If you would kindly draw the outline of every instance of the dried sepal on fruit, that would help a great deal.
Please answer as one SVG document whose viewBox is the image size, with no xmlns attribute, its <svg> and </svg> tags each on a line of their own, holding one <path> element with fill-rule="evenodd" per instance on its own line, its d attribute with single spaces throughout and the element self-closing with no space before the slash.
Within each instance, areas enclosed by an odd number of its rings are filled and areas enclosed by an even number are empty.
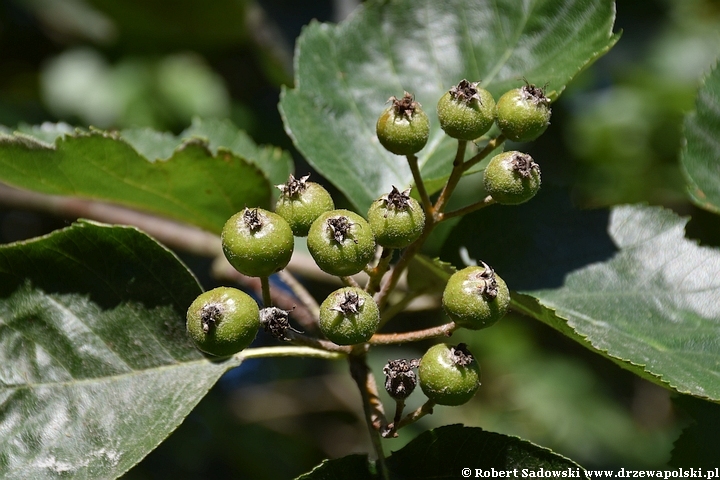
<svg viewBox="0 0 720 480">
<path fill-rule="evenodd" d="M 352 275 L 361 271 L 373 257 L 375 252 L 375 240 L 370 226 L 366 220 L 356 213 L 341 209 L 323 213 L 314 221 L 309 230 L 307 242 L 308 250 L 320 269 L 332 275 L 343 276 Z"/>
<path fill-rule="evenodd" d="M 289 262 L 292 256 L 294 245 L 293 233 L 287 222 L 280 215 L 258 208 L 246 208 L 234 215 L 226 222 L 221 235 L 223 252 L 231 265 L 242 274 L 255 277 L 263 277 L 268 276 L 284 268 Z"/>
<path fill-rule="evenodd" d="M 442 129 L 452 138 L 469 141 L 475 140 L 484 134 L 491 128 L 496 116 L 496 105 L 491 93 L 479 86 L 479 82 L 470 82 L 464 79 L 442 96 L 437 105 L 438 118 Z"/>
<path fill-rule="evenodd" d="M 387 248 L 405 248 L 419 238 L 425 226 L 425 216 L 422 206 L 414 199 L 409 196 L 410 188 L 400 192 L 394 185 L 390 193 L 382 196 L 371 205 L 367 215 L 368 221 L 378 244 Z"/>
<path fill-rule="evenodd" d="M 422 109 L 420 103 L 415 100 L 412 94 L 405 92 L 403 97 L 399 99 L 393 96 L 387 101 L 392 104 L 382 112 L 376 124 L 376 132 L 379 142 L 390 152 L 399 155 L 412 155 L 420 151 L 425 145 L 429 137 L 429 119 L 427 115 Z"/>
<path fill-rule="evenodd" d="M 250 345 L 255 337 L 260 325 L 259 316 L 259 309 L 256 302 L 250 296 L 239 290 L 227 287 L 219 287 L 199 295 L 188 308 L 186 322 L 187 331 L 194 344 L 203 352 L 217 356 L 228 356 L 237 353 Z"/>
<path fill-rule="evenodd" d="M 299 333 L 289 324 L 289 314 L 292 310 L 284 310 L 277 307 L 267 307 L 260 310 L 259 315 L 260 323 L 265 332 L 280 340 L 290 340 L 286 333 L 290 330 Z"/>
<path fill-rule="evenodd" d="M 320 306 L 319 327 L 325 337 L 339 345 L 351 345 L 365 342 L 370 339 L 377 329 L 379 325 L 380 318 L 378 306 L 370 295 L 362 289 L 355 287 L 345 287 L 331 293 Z"/>
<path fill-rule="evenodd" d="M 510 301 L 510 295 L 506 283 L 494 271 L 490 266 L 482 262 L 482 266 L 470 266 L 456 272 L 450 277 L 443 293 L 442 302 L 445 312 L 458 326 L 475 330 L 491 326 L 506 314 Z"/>
<path fill-rule="evenodd" d="M 497 122 L 498 126 L 507 139 L 519 142 L 532 141 L 541 135 L 548 128 L 551 115 L 550 100 L 545 94 L 545 89 L 527 82 L 524 86 L 508 91 L 498 100 L 496 108 L 497 112 Z"/>
<path fill-rule="evenodd" d="M 460 343 L 456 346 L 441 344 L 434 345 L 423 355 L 418 368 L 419 383 L 424 394 L 431 400 L 440 405 L 456 406 L 466 403 L 474 396 L 480 385 L 480 369 L 477 362 L 464 343 Z"/>
<path fill-rule="evenodd" d="M 390 360 L 383 368 L 383 372 L 386 376 L 385 383 L 385 389 L 391 397 L 397 400 L 401 400 L 407 398 L 413 392 L 417 385 L 417 377 L 413 369 L 417 368 L 421 359 L 414 359 L 410 360 L 404 359 Z"/>
<path fill-rule="evenodd" d="M 308 181 L 310 175 L 303 176 L 298 179 L 291 175 L 286 183 L 276 186 L 282 192 L 275 206 L 275 212 L 286 220 L 290 226 L 294 235 L 300 237 L 307 236 L 310 227 L 315 219 L 323 213 L 335 209 L 332 197 L 326 189 L 317 183 Z"/>
<path fill-rule="evenodd" d="M 484 184 L 486 192 L 498 203 L 506 205 L 517 205 L 526 202 L 535 196 L 541 185 L 541 174 L 539 166 L 530 155 L 516 151 L 507 151 L 493 157 L 484 171 Z"/>
</svg>

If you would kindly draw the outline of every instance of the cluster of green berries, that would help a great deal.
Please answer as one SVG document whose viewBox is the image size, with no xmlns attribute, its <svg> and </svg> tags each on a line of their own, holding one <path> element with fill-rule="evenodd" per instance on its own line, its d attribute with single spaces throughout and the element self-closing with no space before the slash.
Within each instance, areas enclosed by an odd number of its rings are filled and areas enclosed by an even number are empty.
<svg viewBox="0 0 720 480">
<path fill-rule="evenodd" d="M 372 203 L 365 217 L 349 210 L 337 209 L 330 194 L 319 184 L 291 175 L 286 183 L 278 186 L 281 192 L 273 212 L 259 208 L 246 208 L 229 218 L 221 233 L 222 249 L 228 261 L 238 272 L 251 277 L 267 277 L 285 268 L 292 257 L 295 237 L 307 237 L 307 247 L 317 266 L 324 272 L 341 277 L 350 276 L 369 268 L 379 246 L 387 250 L 404 249 L 420 239 L 428 225 L 428 213 L 410 194 L 410 189 L 402 190 L 395 187 Z M 441 128 L 451 137 L 465 141 L 476 140 L 497 124 L 507 139 L 525 141 L 537 138 L 548 126 L 550 113 L 549 102 L 542 89 L 529 84 L 504 94 L 496 104 L 491 94 L 474 83 L 463 80 L 442 96 L 437 107 Z M 249 346 L 261 327 L 279 340 L 291 340 L 289 312 L 269 305 L 261 309 L 252 297 L 234 288 L 221 287 L 201 294 L 187 311 L 187 332 L 199 350 L 215 356 L 230 356 Z M 466 345 L 439 344 L 430 348 L 420 360 L 392 360 L 384 368 L 387 392 L 399 401 L 411 394 L 417 383 L 432 402 L 442 405 L 458 405 L 468 401 L 480 385 L 480 368 Z M 442 295 L 442 307 L 456 326 L 474 330 L 490 327 L 506 313 L 510 302 L 508 287 L 489 265 L 483 263 L 457 271 L 449 279 Z M 380 327 L 380 310 L 373 296 L 362 288 L 350 286 L 333 291 L 319 306 L 318 326 L 324 337 L 338 345 L 356 345 L 368 342 Z M 429 119 L 412 95 L 406 92 L 402 98 L 391 97 L 390 104 L 377 121 L 377 136 L 383 146 L 397 155 L 413 155 L 426 145 L 429 133 Z M 540 187 L 540 171 L 536 163 L 525 153 L 510 151 L 493 157 L 485 171 L 485 188 L 497 203 L 518 204 L 530 199 Z"/>
<path fill-rule="evenodd" d="M 448 136 L 465 141 L 473 141 L 483 136 L 495 123 L 506 139 L 517 142 L 527 142 L 537 139 L 548 127 L 551 114 L 550 101 L 544 94 L 544 89 L 528 83 L 521 87 L 506 92 L 496 103 L 491 93 L 480 87 L 479 83 L 462 80 L 442 96 L 437 105 L 437 113 L 440 126 Z M 379 141 L 390 152 L 399 155 L 416 155 L 426 144 L 429 137 L 429 118 L 411 93 L 406 92 L 402 98 L 391 97 L 388 101 L 392 104 L 382 113 L 376 124 L 376 130 Z M 511 205 L 523 204 L 536 194 L 540 186 L 540 168 L 529 155 L 514 151 L 504 153 L 493 158 L 486 169 L 484 181 L 486 191 L 497 203 Z"/>
</svg>

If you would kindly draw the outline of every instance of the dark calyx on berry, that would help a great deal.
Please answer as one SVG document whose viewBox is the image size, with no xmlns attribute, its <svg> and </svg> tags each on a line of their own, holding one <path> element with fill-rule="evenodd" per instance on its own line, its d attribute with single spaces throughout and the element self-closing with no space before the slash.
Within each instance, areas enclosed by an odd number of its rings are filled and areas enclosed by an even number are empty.
<svg viewBox="0 0 720 480">
<path fill-rule="evenodd" d="M 513 157 L 511 161 L 512 169 L 524 178 L 529 178 L 533 170 L 539 173 L 539 167 L 529 155 L 523 153 L 517 152 Z"/>
<path fill-rule="evenodd" d="M 457 85 L 450 88 L 449 92 L 454 99 L 465 102 L 467 104 L 471 103 L 474 98 L 480 103 L 482 103 L 480 96 L 479 97 L 477 87 L 480 82 L 470 82 L 463 78 Z"/>
<path fill-rule="evenodd" d="M 385 386 L 386 390 L 391 397 L 395 399 L 405 399 L 413 392 L 417 385 L 417 378 L 413 369 L 418 367 L 420 360 L 418 359 L 409 360 L 403 359 L 389 361 L 383 368 L 383 372 L 386 376 Z"/>
<path fill-rule="evenodd" d="M 202 329 L 204 333 L 208 333 L 211 327 L 215 327 L 223 312 L 222 306 L 214 303 L 204 305 L 201 311 L 201 321 Z"/>
<path fill-rule="evenodd" d="M 457 365 L 463 366 L 470 365 L 474 360 L 474 356 L 468 351 L 466 343 L 461 343 L 454 347 L 451 347 L 452 361 Z"/>
<path fill-rule="evenodd" d="M 257 208 L 253 209 L 246 208 L 243 214 L 243 221 L 248 229 L 252 232 L 255 232 L 261 229 L 263 225 L 263 221 L 259 213 Z"/>
<path fill-rule="evenodd" d="M 352 291 L 348 291 L 344 293 L 344 297 L 342 301 L 332 308 L 331 310 L 339 312 L 344 315 L 353 314 L 358 314 L 360 309 L 364 303 L 364 299 L 359 297 L 358 294 Z"/>
<path fill-rule="evenodd" d="M 404 211 L 408 209 L 410 205 L 409 201 L 410 199 L 409 192 L 410 194 L 411 189 L 409 188 L 401 192 L 393 185 L 391 192 L 379 198 L 384 202 L 387 209 L 393 209 L 399 211 Z"/>
<path fill-rule="evenodd" d="M 416 108 L 421 107 L 421 103 L 414 101 L 414 95 L 408 92 L 404 92 L 404 96 L 400 99 L 392 95 L 387 101 L 392 103 L 393 108 L 396 115 L 401 117 L 403 116 L 407 118 L 408 120 L 411 119 L 415 112 Z"/>
<path fill-rule="evenodd" d="M 531 101 L 537 105 L 542 104 L 549 105 L 551 102 L 549 98 L 545 96 L 545 87 L 539 87 L 526 81 L 526 85 L 525 85 L 520 89 L 522 97 L 526 99 Z"/>
<path fill-rule="evenodd" d="M 307 188 L 307 181 L 310 176 L 309 174 L 297 179 L 291 174 L 290 175 L 288 181 L 284 184 L 279 185 L 275 186 L 287 197 L 293 198 L 296 197 Z"/>
<path fill-rule="evenodd" d="M 353 224 L 347 217 L 343 216 L 336 217 L 330 218 L 327 221 L 328 228 L 331 230 L 332 235 L 334 239 L 337 243 L 343 243 L 350 233 L 350 230 Z M 354 240 L 356 244 L 358 240 Z"/>
<path fill-rule="evenodd" d="M 479 289 L 479 294 L 488 300 L 492 300 L 496 298 L 498 294 L 498 285 L 496 279 L 494 270 L 484 262 L 481 262 L 484 268 L 483 272 L 477 274 L 477 278 L 480 282 Z"/>
<path fill-rule="evenodd" d="M 281 340 L 289 340 L 286 334 L 288 329 L 295 331 L 289 324 L 289 315 L 290 311 L 283 310 L 276 307 L 268 307 L 260 310 L 259 315 L 260 323 L 263 327 L 265 332 Z"/>
</svg>

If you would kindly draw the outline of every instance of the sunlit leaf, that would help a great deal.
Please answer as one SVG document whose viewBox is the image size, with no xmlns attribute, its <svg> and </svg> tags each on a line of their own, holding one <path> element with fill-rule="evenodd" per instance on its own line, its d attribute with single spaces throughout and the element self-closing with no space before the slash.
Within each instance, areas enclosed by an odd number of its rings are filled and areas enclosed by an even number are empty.
<svg viewBox="0 0 720 480">
<path fill-rule="evenodd" d="M 338 25 L 310 23 L 297 41 L 295 89 L 283 91 L 280 106 L 287 131 L 307 160 L 346 195 L 360 211 L 365 212 L 372 201 L 395 185 L 401 188 L 411 183 L 412 177 L 406 159 L 386 152 L 375 137 L 375 123 L 390 95 L 401 96 L 405 90 L 413 93 L 431 118 L 430 140 L 419 156 L 423 177 L 438 189 L 441 183 L 436 180 L 448 176 L 457 143 L 445 136 L 438 125 L 435 106 L 442 94 L 463 78 L 481 82 L 496 98 L 509 89 L 522 85 L 523 77 L 540 85 L 548 84 L 551 96 L 556 97 L 576 74 L 606 52 L 618 39 L 612 32 L 615 13 L 614 2 L 603 0 L 544 0 L 525 2 L 510 0 L 485 1 L 378 0 L 368 2 L 346 21 Z"/>
<path fill-rule="evenodd" d="M 0 478 L 115 478 L 133 466 L 172 432 L 226 370 L 239 361 L 221 363 L 209 361 L 194 348 L 185 332 L 184 319 L 187 307 L 201 291 L 192 274 L 178 260 L 175 255 L 135 228 L 106 226 L 89 222 L 82 222 L 39 239 L 0 247 L 0 433 Z"/>
</svg>

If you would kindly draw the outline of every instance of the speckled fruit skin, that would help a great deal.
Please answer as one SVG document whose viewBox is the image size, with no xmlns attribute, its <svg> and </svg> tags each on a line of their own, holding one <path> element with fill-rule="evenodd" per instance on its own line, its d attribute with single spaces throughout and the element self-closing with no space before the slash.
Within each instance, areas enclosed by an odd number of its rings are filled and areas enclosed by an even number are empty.
<svg viewBox="0 0 720 480">
<path fill-rule="evenodd" d="M 446 92 L 438 102 L 437 111 L 440 125 L 447 135 L 453 138 L 470 141 L 477 139 L 488 131 L 495 120 L 496 110 L 496 104 L 490 92 L 481 88 L 477 88 L 477 94 L 481 99 L 472 99 L 469 103 L 453 97 L 450 92 Z"/>
<path fill-rule="evenodd" d="M 318 184 L 313 182 L 307 182 L 304 190 L 297 195 L 292 197 L 282 194 L 279 198 L 275 208 L 275 212 L 286 220 L 290 226 L 295 236 L 302 237 L 307 236 L 310 226 L 322 213 L 336 209 L 332 198 L 325 188 Z"/>
<path fill-rule="evenodd" d="M 241 273 L 254 277 L 261 277 L 268 276 L 284 268 L 289 262 L 292 256 L 294 245 L 293 233 L 287 222 L 280 216 L 266 210 L 258 209 L 258 214 L 263 221 L 263 226 L 258 230 L 253 232 L 244 222 L 243 214 L 246 209 L 232 216 L 225 224 L 221 236 L 223 251 L 230 264 Z"/>
<path fill-rule="evenodd" d="M 497 102 L 497 123 L 504 136 L 510 140 L 518 142 L 526 142 L 534 140 L 542 134 L 548 127 L 551 114 L 551 110 L 546 103 L 537 103 L 522 94 L 522 89 L 518 88 L 505 93 Z"/>
<path fill-rule="evenodd" d="M 450 277 L 443 293 L 442 303 L 446 313 L 456 324 L 462 327 L 474 330 L 486 328 L 492 325 L 505 315 L 509 306 L 510 296 L 506 283 L 495 273 L 495 277 L 498 288 L 498 294 L 494 299 L 489 300 L 479 293 L 483 281 L 477 277 L 486 270 L 481 266 L 470 266 L 456 272 Z"/>
<path fill-rule="evenodd" d="M 260 326 L 258 305 L 250 296 L 237 289 L 225 287 L 219 287 L 201 294 L 196 299 L 190 306 L 187 312 L 187 320 L 186 327 L 190 337 L 198 349 L 206 353 L 217 356 L 227 356 L 232 355 L 244 349 L 250 345 L 255 337 Z M 202 316 L 203 307 L 209 304 L 215 304 L 223 311 L 207 333 L 203 331 Z"/>
<path fill-rule="evenodd" d="M 516 151 L 508 151 L 500 154 L 492 158 L 484 172 L 484 184 L 486 192 L 493 197 L 496 202 L 506 205 L 516 205 L 524 203 L 533 198 L 539 190 L 541 185 L 541 177 L 539 169 L 531 169 L 529 177 L 524 177 L 518 172 L 514 170 L 512 164 L 513 156 L 520 153 Z"/>
<path fill-rule="evenodd" d="M 381 144 L 389 151 L 397 155 L 411 155 L 420 151 L 427 143 L 429 136 L 429 119 L 426 113 L 418 107 L 410 119 L 403 115 L 396 114 L 392 105 L 382 113 L 377 122 L 376 127 L 377 136 Z"/>
<path fill-rule="evenodd" d="M 408 208 L 404 210 L 400 210 L 392 208 L 387 208 L 387 204 L 382 200 L 376 200 L 371 206 L 367 214 L 368 222 L 374 234 L 376 242 L 380 245 L 387 248 L 405 248 L 419 238 L 423 230 L 425 221 L 425 215 L 421 206 L 415 199 L 410 198 Z"/>
<path fill-rule="evenodd" d="M 320 269 L 332 275 L 341 276 L 352 275 L 361 271 L 373 257 L 375 252 L 375 240 L 371 229 L 366 220 L 356 213 L 341 209 L 324 213 L 314 221 L 309 230 L 307 242 L 308 250 Z M 347 217 L 353 225 L 350 229 L 350 235 L 341 243 L 336 242 L 327 223 L 329 219 L 342 216 Z"/>
<path fill-rule="evenodd" d="M 461 405 L 467 402 L 474 396 L 480 385 L 480 369 L 478 363 L 474 360 L 469 365 L 456 365 L 453 360 L 452 347 L 446 344 L 438 344 L 430 348 L 421 359 L 418 369 L 419 384 L 425 395 L 431 400 L 440 405 L 454 406 Z"/>
<path fill-rule="evenodd" d="M 370 295 L 363 290 L 355 287 L 344 287 L 330 294 L 320 306 L 319 325 L 320 329 L 326 338 L 339 345 L 352 345 L 365 342 L 371 338 L 378 328 L 380 319 L 378 306 Z M 359 307 L 358 313 L 343 313 L 334 309 L 345 299 L 346 292 L 355 292 L 363 301 L 363 305 Z"/>
</svg>

